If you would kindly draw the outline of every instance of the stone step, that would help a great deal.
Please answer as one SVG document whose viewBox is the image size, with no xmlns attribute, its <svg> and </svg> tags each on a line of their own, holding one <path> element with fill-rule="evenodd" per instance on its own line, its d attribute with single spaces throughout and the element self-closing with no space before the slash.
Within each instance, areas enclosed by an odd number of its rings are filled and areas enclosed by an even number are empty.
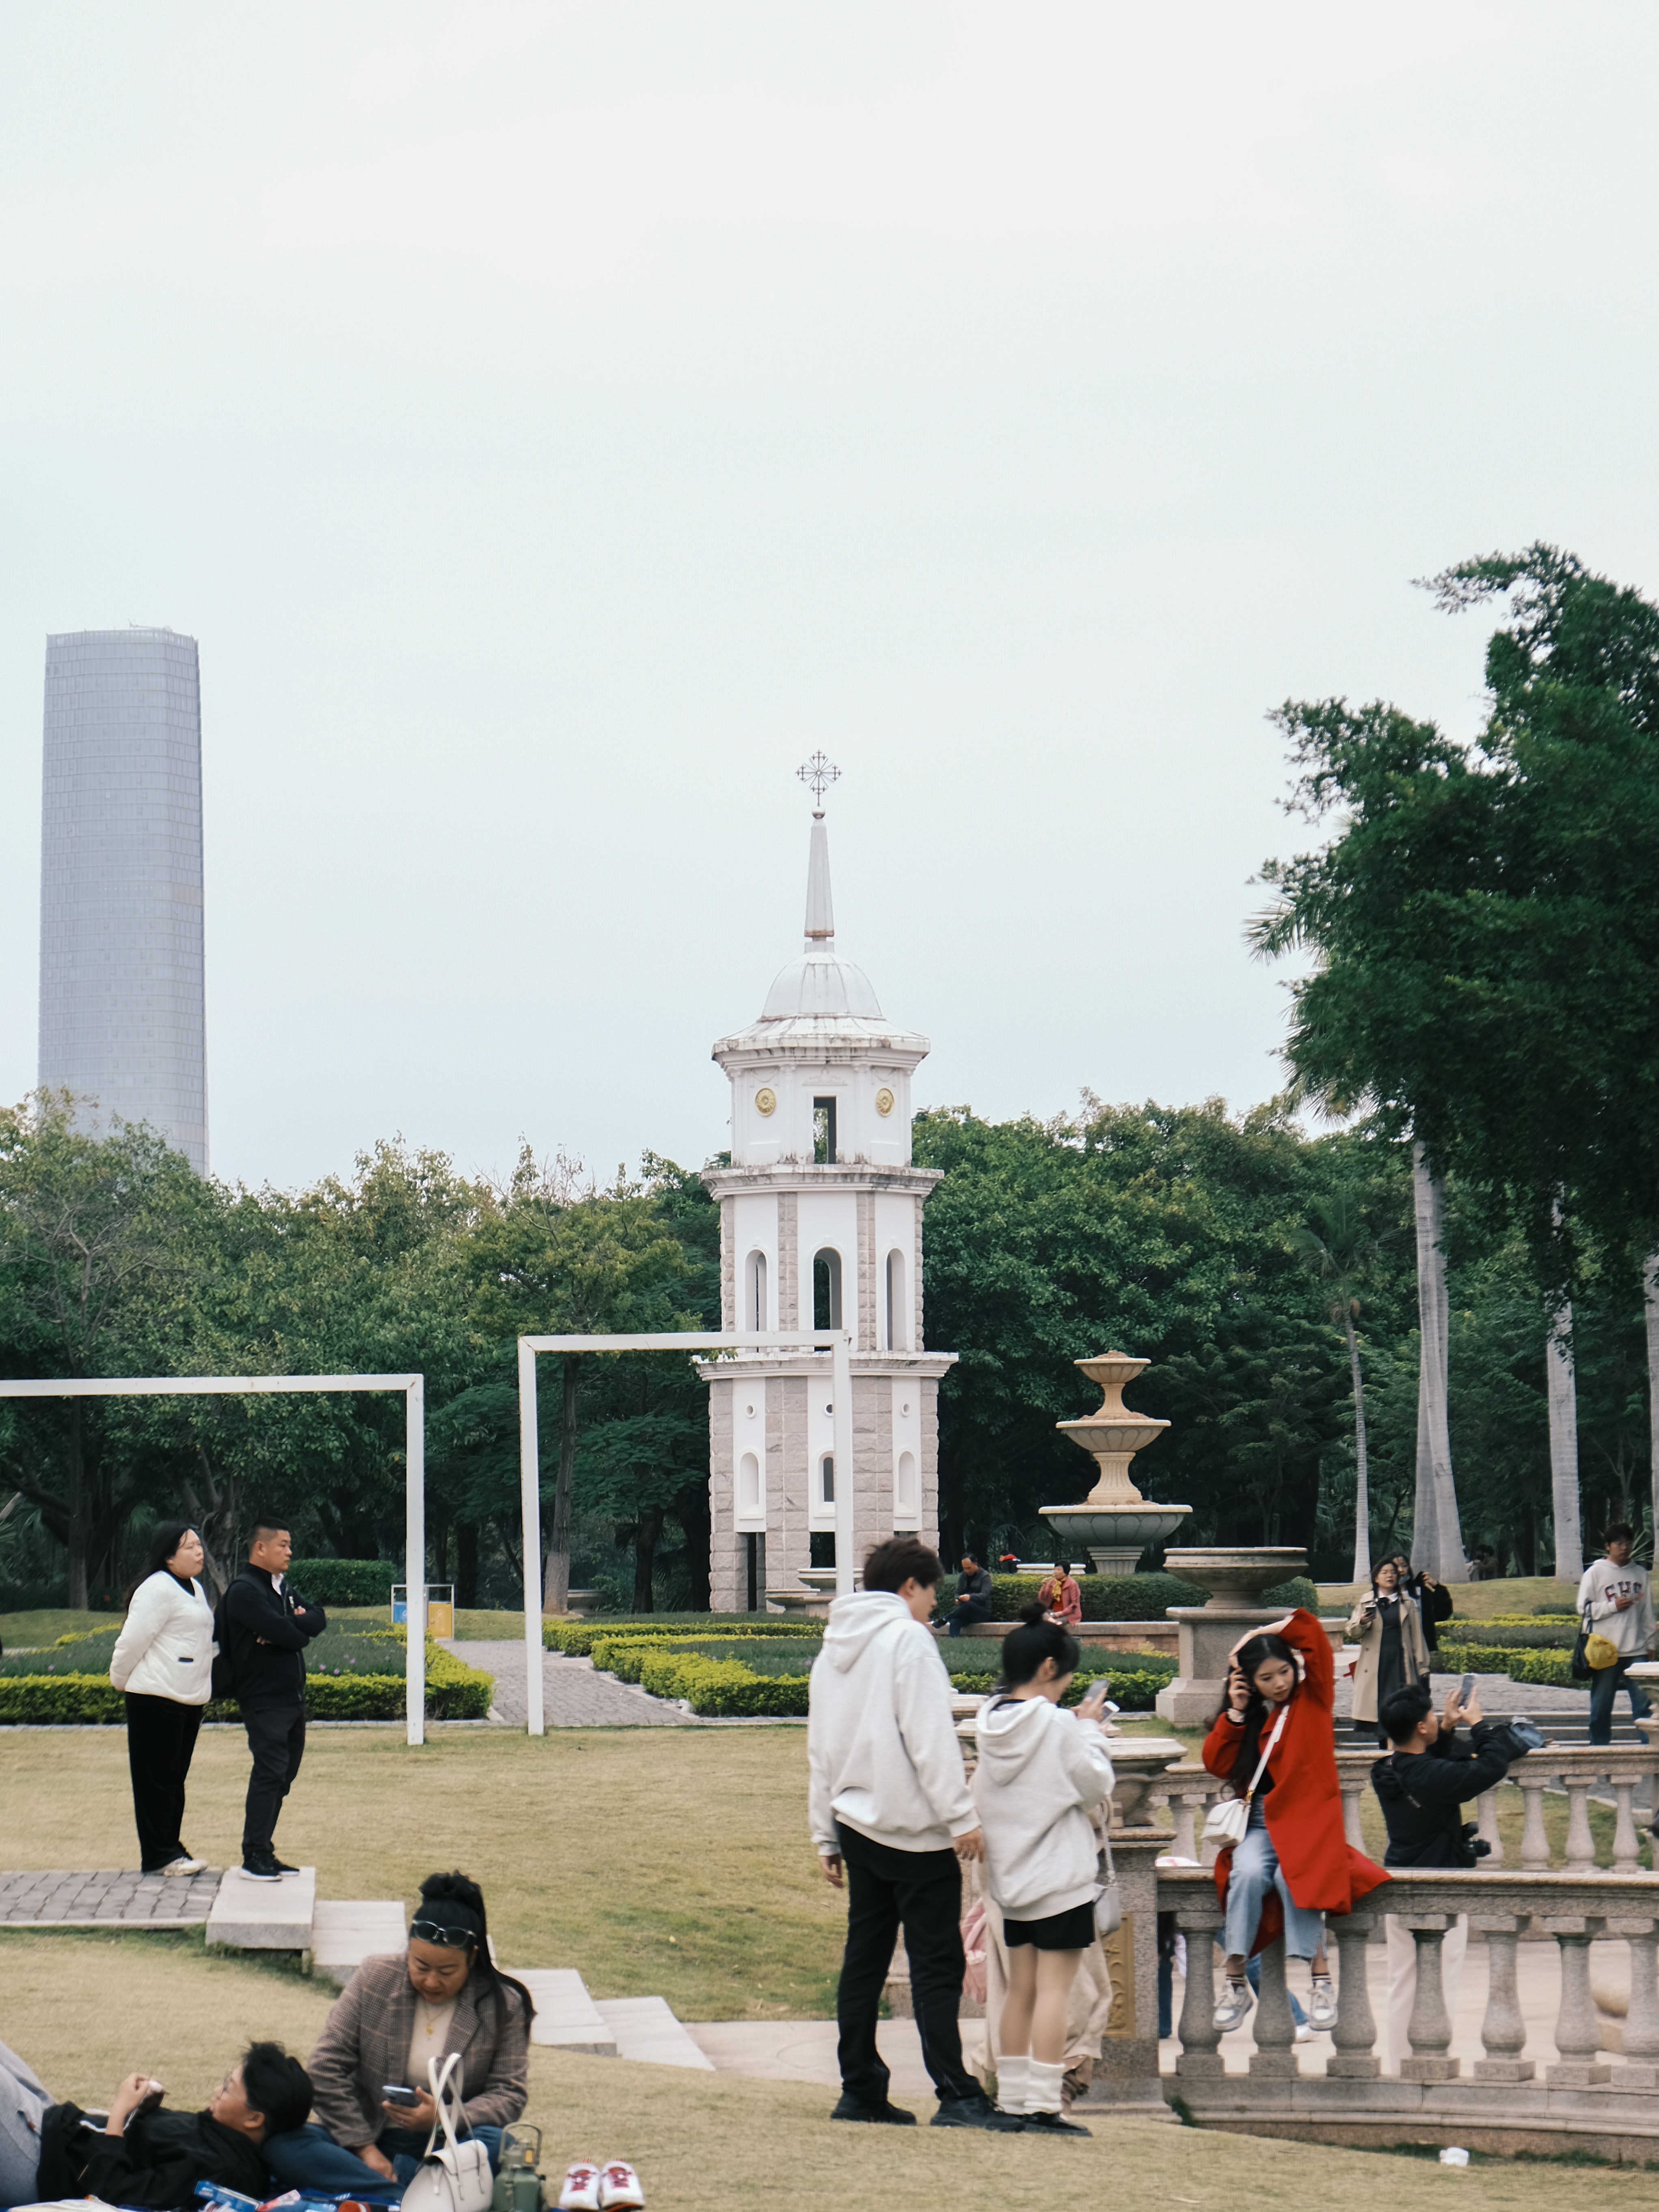
<svg viewBox="0 0 1659 2212">
<path fill-rule="evenodd" d="M 400 1900 L 319 1900 L 315 1905 L 311 1944 L 315 1973 L 343 1986 L 364 1958 L 404 1952 L 408 1940 L 404 1908 Z"/>
<path fill-rule="evenodd" d="M 594 2055 L 617 2057 L 619 2046 L 617 2037 L 590 1996 L 580 1973 L 574 1969 L 528 1969 L 502 1967 L 530 1990 L 537 2008 L 531 2039 L 535 2044 Z"/>
<path fill-rule="evenodd" d="M 316 1911 L 316 1869 L 313 1866 L 270 1883 L 252 1880 L 238 1868 L 225 1871 L 206 1923 L 207 1945 L 304 1951 L 312 1948 L 312 1930 Z"/>
<path fill-rule="evenodd" d="M 714 2071 L 713 2061 L 704 2053 L 660 1996 L 628 1999 L 596 2001 L 596 2008 L 605 2026 L 614 2035 L 617 2054 L 625 2060 Z"/>
</svg>

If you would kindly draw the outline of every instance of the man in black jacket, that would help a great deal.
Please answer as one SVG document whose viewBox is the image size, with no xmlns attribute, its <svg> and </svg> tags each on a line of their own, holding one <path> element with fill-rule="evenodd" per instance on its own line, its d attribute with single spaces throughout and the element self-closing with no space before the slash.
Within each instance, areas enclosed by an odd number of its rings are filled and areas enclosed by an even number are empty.
<svg viewBox="0 0 1659 2212">
<path fill-rule="evenodd" d="M 242 1872 L 254 1879 L 270 1881 L 298 1870 L 275 1856 L 274 1833 L 277 1818 L 302 1760 L 305 1740 L 305 1646 L 328 1625 L 322 1607 L 305 1605 L 284 1583 L 293 1547 L 289 1530 L 275 1516 L 255 1522 L 247 1565 L 233 1579 L 222 1603 L 223 1624 L 230 1648 L 221 1654 L 246 1729 L 252 1761 L 245 1809 Z"/>
<path fill-rule="evenodd" d="M 1454 1694 L 1437 1716 L 1427 1687 L 1413 1684 L 1386 1699 L 1378 1716 L 1394 1748 L 1371 1767 L 1372 1785 L 1382 1808 L 1389 1839 L 1382 1863 L 1391 1869 L 1465 1869 L 1475 1863 L 1475 1854 L 1464 1837 L 1463 1808 L 1468 1801 L 1503 1780 L 1515 1758 L 1525 1753 L 1501 1724 L 1486 1722 L 1476 1701 L 1463 1708 Z M 1410 1932 L 1389 1914 L 1384 1925 L 1389 1967 L 1389 2038 L 1395 2064 L 1408 2054 L 1407 2028 L 1415 1997 L 1417 1948 Z M 1442 1985 L 1448 2012 L 1453 2012 L 1468 1936 L 1468 1915 L 1459 1915 L 1442 1943 Z M 1458 1737 L 1458 1723 L 1468 1723 L 1471 1736 Z"/>
<path fill-rule="evenodd" d="M 269 2170 L 263 2146 L 267 2137 L 304 2125 L 313 2105 L 311 2085 L 304 2068 L 277 2043 L 253 2043 L 203 2111 L 191 2114 L 150 2108 L 155 2094 L 146 2069 L 125 2078 L 107 2113 L 88 2116 L 73 2103 L 54 2104 L 44 2112 L 40 2127 L 40 2159 L 33 2193 L 45 2201 L 89 2194 L 111 2204 L 156 2208 L 156 2212 L 196 2207 L 196 2184 L 208 2179 L 261 2202 L 270 2192 Z"/>
<path fill-rule="evenodd" d="M 990 1620 L 994 1589 L 991 1577 L 974 1554 L 966 1552 L 962 1556 L 954 1607 L 947 1625 L 950 1636 L 957 1637 L 966 1626 Z"/>
</svg>

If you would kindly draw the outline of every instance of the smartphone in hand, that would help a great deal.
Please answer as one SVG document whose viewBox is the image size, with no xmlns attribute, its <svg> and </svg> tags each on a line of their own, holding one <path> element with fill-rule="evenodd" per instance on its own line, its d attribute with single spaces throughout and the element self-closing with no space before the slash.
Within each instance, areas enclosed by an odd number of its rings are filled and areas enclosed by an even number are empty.
<svg viewBox="0 0 1659 2212">
<path fill-rule="evenodd" d="M 1474 1686 L 1474 1676 L 1473 1673 L 1465 1673 L 1462 1677 L 1458 1694 L 1458 1702 L 1460 1708 L 1467 1708 L 1471 1702 Z"/>
<path fill-rule="evenodd" d="M 419 2095 L 416 2091 L 404 2085 L 389 2085 L 382 2084 L 383 2100 L 390 2104 L 411 2107 L 419 2103 Z"/>
</svg>

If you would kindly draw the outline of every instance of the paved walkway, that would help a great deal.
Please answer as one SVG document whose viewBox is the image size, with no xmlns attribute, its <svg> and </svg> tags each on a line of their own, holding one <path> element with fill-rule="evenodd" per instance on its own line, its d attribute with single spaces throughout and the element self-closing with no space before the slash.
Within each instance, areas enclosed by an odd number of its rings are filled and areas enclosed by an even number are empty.
<svg viewBox="0 0 1659 2212">
<path fill-rule="evenodd" d="M 1589 1690 L 1515 1682 L 1506 1674 L 1476 1674 L 1476 1698 L 1483 1711 L 1491 1718 L 1510 1714 L 1573 1713 L 1583 1717 L 1588 1724 Z M 1447 1697 L 1460 1686 L 1460 1674 L 1434 1673 L 1430 1685 L 1437 1707 L 1443 1706 Z M 1352 1680 L 1344 1678 L 1336 1686 L 1335 1713 L 1342 1719 L 1352 1716 Z M 1627 1702 L 1620 1693 L 1618 1717 L 1628 1719 Z"/>
<path fill-rule="evenodd" d="M 544 1716 L 548 1728 L 684 1726 L 699 1724 L 694 1717 L 638 1688 L 596 1672 L 590 1660 L 568 1658 L 559 1653 L 543 1653 Z M 457 1643 L 455 1656 L 495 1677 L 493 1708 L 502 1720 L 522 1727 L 527 1720 L 525 1680 L 525 1647 L 522 1640 Z"/>
<path fill-rule="evenodd" d="M 222 1869 L 210 1869 L 191 1877 L 173 1877 L 129 1871 L 80 1871 L 53 1869 L 0 1875 L 0 1926 L 140 1926 L 176 1929 L 205 1923 L 222 1879 Z"/>
</svg>

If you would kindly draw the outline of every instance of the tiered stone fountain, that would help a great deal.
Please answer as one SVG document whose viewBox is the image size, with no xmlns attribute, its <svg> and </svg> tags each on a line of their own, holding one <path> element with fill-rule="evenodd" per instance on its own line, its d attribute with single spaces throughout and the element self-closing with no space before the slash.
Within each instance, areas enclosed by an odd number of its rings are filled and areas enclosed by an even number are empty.
<svg viewBox="0 0 1659 2212">
<path fill-rule="evenodd" d="M 1074 1363 L 1103 1391 L 1103 1407 L 1084 1419 L 1055 1424 L 1058 1429 L 1097 1459 L 1098 1473 L 1095 1486 L 1081 1504 L 1040 1509 L 1070 1557 L 1086 1547 L 1099 1575 L 1115 1577 L 1132 1575 L 1143 1549 L 1168 1537 L 1192 1510 L 1185 1504 L 1163 1504 L 1146 1499 L 1128 1476 L 1129 1461 L 1170 1425 L 1168 1421 L 1133 1412 L 1122 1404 L 1122 1391 L 1150 1363 L 1114 1352 Z"/>
<path fill-rule="evenodd" d="M 1156 1698 L 1156 1711 L 1166 1722 L 1184 1726 L 1208 1725 L 1223 1703 L 1230 1652 L 1241 1638 L 1283 1617 L 1281 1608 L 1265 1608 L 1255 1602 L 1261 1592 L 1304 1572 L 1307 1557 L 1304 1547 L 1212 1547 L 1169 1550 L 1164 1556 L 1167 1571 L 1210 1593 L 1205 1607 L 1169 1608 L 1169 1616 L 1179 1626 L 1178 1674 Z"/>
</svg>

